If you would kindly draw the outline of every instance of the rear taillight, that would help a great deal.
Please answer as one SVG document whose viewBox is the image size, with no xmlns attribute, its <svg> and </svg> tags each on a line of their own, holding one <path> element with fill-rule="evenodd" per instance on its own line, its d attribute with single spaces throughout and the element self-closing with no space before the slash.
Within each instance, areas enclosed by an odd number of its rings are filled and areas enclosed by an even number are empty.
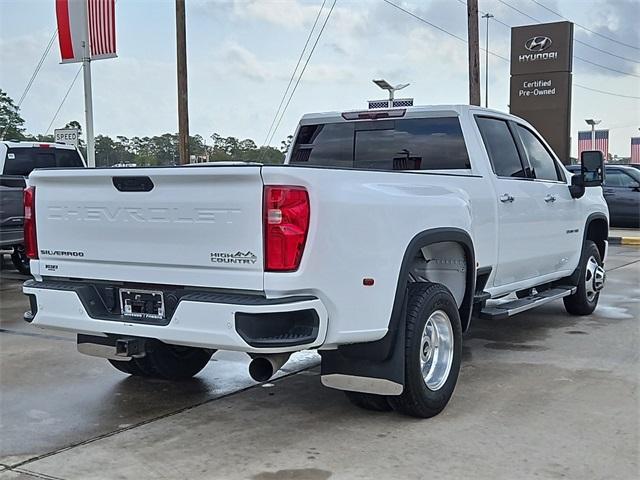
<svg viewBox="0 0 640 480">
<path fill-rule="evenodd" d="M 264 231 L 265 271 L 294 271 L 298 269 L 303 253 L 309 226 L 310 211 L 309 196 L 305 188 L 296 186 L 264 186 Z"/>
<path fill-rule="evenodd" d="M 35 186 L 25 188 L 24 193 L 24 232 L 25 252 L 28 258 L 33 259 L 38 259 L 38 253 L 36 231 L 35 204 Z"/>
</svg>

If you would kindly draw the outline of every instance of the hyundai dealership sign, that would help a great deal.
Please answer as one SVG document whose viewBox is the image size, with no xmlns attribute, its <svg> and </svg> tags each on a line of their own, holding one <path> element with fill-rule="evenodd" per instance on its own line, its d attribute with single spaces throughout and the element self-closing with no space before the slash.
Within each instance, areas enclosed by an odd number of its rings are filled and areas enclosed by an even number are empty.
<svg viewBox="0 0 640 480">
<path fill-rule="evenodd" d="M 528 121 L 538 129 L 564 163 L 570 163 L 570 126 L 573 35 L 573 24 L 569 22 L 530 25 L 512 28 L 511 39 L 511 67 L 510 112 Z"/>
</svg>

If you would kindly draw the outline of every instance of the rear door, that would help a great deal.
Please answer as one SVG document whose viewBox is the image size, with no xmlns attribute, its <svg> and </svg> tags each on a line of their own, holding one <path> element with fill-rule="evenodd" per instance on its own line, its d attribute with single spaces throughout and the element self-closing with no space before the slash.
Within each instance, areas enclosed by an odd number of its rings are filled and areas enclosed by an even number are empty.
<svg viewBox="0 0 640 480">
<path fill-rule="evenodd" d="M 260 166 L 191 167 L 120 169 L 35 170 L 28 181 L 36 187 L 36 218 L 40 259 L 40 275 L 123 281 L 143 283 L 212 287 L 247 290 L 261 290 L 263 286 L 262 183 Z"/>
<path fill-rule="evenodd" d="M 478 115 L 476 119 L 494 173 L 492 179 L 497 197 L 498 223 L 498 262 L 494 279 L 494 286 L 506 285 L 536 277 L 543 273 L 539 259 L 544 248 L 545 230 L 546 226 L 540 204 L 532 190 L 532 185 L 527 168 L 521 158 L 515 140 L 514 133 L 506 120 Z"/>
</svg>

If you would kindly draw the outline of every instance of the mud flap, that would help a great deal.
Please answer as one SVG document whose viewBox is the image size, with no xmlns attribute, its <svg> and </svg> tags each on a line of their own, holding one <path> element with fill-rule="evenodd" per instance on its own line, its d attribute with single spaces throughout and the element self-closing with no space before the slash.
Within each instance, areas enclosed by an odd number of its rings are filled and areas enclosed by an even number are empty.
<svg viewBox="0 0 640 480">
<path fill-rule="evenodd" d="M 392 343 L 385 345 L 384 338 L 380 341 L 358 344 L 341 346 L 334 350 L 321 350 L 321 383 L 328 387 L 344 390 L 383 395 L 399 395 L 403 392 L 405 376 L 405 327 L 406 297 L 402 310 L 402 321 L 398 322 L 395 332 L 391 332 Z M 386 349 L 390 351 L 386 357 L 381 357 L 380 352 Z"/>
</svg>

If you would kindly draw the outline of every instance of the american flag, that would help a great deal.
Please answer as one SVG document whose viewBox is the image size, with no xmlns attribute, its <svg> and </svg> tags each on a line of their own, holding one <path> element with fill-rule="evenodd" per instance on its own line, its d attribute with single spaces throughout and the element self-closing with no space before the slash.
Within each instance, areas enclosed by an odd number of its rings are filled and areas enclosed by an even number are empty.
<svg viewBox="0 0 640 480">
<path fill-rule="evenodd" d="M 83 45 L 86 41 L 86 32 L 88 32 L 90 49 L 90 56 L 92 60 L 116 57 L 115 6 L 115 0 L 56 0 L 56 12 L 58 28 L 58 32 L 62 63 L 82 62 L 84 55 Z"/>
<path fill-rule="evenodd" d="M 88 15 L 91 55 L 91 59 L 110 58 L 116 56 L 115 16 L 115 0 L 88 0 Z"/>
<path fill-rule="evenodd" d="M 588 150 L 599 150 L 602 152 L 605 159 L 608 157 L 609 130 L 595 130 L 595 145 L 592 145 L 592 136 L 591 131 L 578 131 L 578 159 L 583 151 Z"/>
<path fill-rule="evenodd" d="M 630 163 L 635 164 L 640 164 L 640 137 L 632 137 L 631 140 L 631 156 Z"/>
</svg>

